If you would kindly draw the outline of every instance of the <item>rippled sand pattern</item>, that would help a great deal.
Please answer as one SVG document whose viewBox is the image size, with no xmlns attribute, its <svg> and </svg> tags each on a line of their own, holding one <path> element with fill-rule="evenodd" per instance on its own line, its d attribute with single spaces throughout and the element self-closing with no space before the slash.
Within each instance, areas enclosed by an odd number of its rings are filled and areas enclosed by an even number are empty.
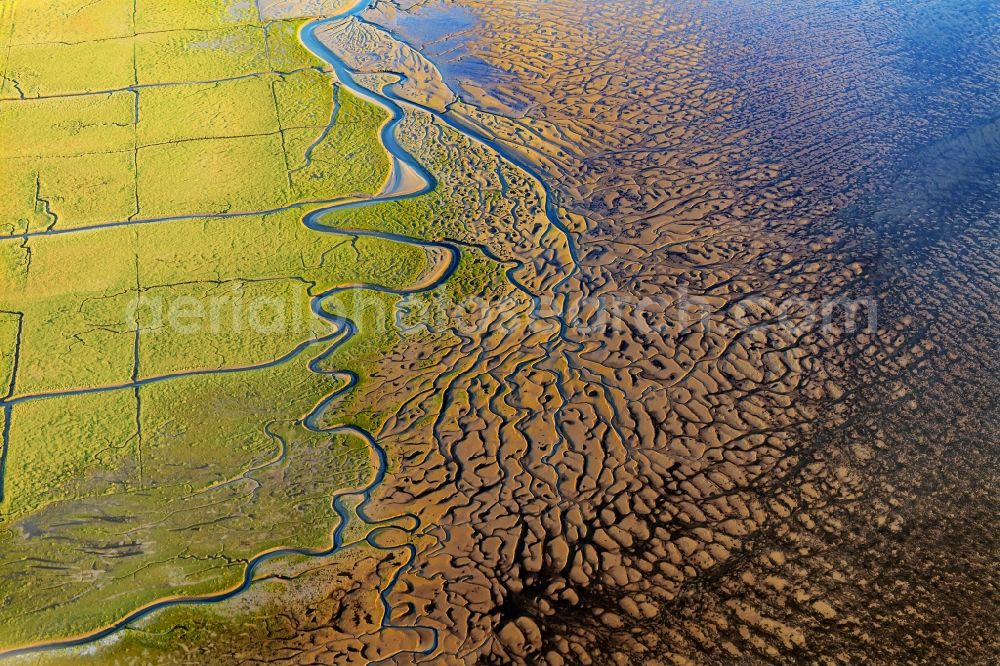
<svg viewBox="0 0 1000 666">
<path fill-rule="evenodd" d="M 521 291 L 543 303 L 529 323 L 460 338 L 455 356 L 436 359 L 434 390 L 399 414 L 385 436 L 408 452 L 383 501 L 386 514 L 414 509 L 427 527 L 393 595 L 397 621 L 436 629 L 435 660 L 458 663 L 719 663 L 771 661 L 985 663 L 995 651 L 995 581 L 996 399 L 996 141 L 994 124 L 948 139 L 997 107 L 995 15 L 986 12 L 963 26 L 987 50 L 941 67 L 932 104 L 919 97 L 936 82 L 909 72 L 902 26 L 956 20 L 955 8 L 908 8 L 879 4 L 767 8 L 737 4 L 723 8 L 671 3 L 468 3 L 484 22 L 462 38 L 468 52 L 515 76 L 453 89 L 447 118 L 483 134 L 550 185 L 568 210 L 570 258 L 542 235 L 508 244 L 520 261 L 544 263 L 560 277 L 553 292 L 525 282 Z M 409 56 L 422 44 L 401 45 L 369 24 L 337 38 L 344 53 L 402 54 L 390 65 L 354 60 L 353 66 L 408 74 L 398 93 L 422 105 L 444 83 L 432 68 Z M 821 329 L 811 308 L 852 298 L 860 330 L 878 305 L 878 330 L 847 331 L 848 314 Z M 489 91 L 527 111 L 517 118 L 480 112 L 471 90 Z M 406 21 L 382 3 L 368 16 L 374 24 Z M 417 156 L 450 141 L 447 134 L 410 143 Z M 913 160 L 912 147 L 931 143 L 914 157 L 927 166 L 898 175 L 891 166 Z M 971 179 L 948 176 L 961 163 Z M 491 173 L 488 155 L 471 158 Z"/>
<path fill-rule="evenodd" d="M 329 26 L 319 37 L 373 90 L 399 96 L 406 114 L 397 132 L 401 145 L 437 179 L 437 189 L 414 200 L 338 212 L 330 223 L 345 229 L 394 228 L 458 247 L 495 279 L 456 315 L 444 296 L 410 297 L 403 308 L 427 330 L 400 345 L 344 405 L 402 404 L 375 435 L 393 459 L 368 514 L 383 524 L 367 533 L 367 545 L 332 560 L 273 563 L 270 583 L 206 612 L 205 630 L 177 636 L 185 651 L 235 663 L 648 664 L 986 664 L 997 658 L 998 360 L 1000 313 L 1000 84 L 1000 15 L 987 3 L 752 3 L 458 0 L 446 3 L 378 2 L 359 19 Z M 478 20 L 449 38 L 500 74 L 489 80 L 458 79 L 428 58 L 411 18 L 461 5 Z"/>
</svg>

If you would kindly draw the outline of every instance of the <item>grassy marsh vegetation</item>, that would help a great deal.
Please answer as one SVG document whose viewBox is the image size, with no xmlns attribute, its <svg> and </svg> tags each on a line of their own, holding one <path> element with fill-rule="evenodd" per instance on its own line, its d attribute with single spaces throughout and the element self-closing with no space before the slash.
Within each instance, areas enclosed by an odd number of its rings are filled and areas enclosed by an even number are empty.
<svg viewBox="0 0 1000 666">
<path fill-rule="evenodd" d="M 251 557 L 281 546 L 326 547 L 336 518 L 330 500 L 334 492 L 366 484 L 373 466 L 368 446 L 357 438 L 305 428 L 301 419 L 344 383 L 344 376 L 313 372 L 308 363 L 329 347 L 334 331 L 310 311 L 310 299 L 342 285 L 373 284 L 403 290 L 430 269 L 427 250 L 392 240 L 309 231 L 300 220 L 314 202 L 375 195 L 386 180 L 390 162 L 377 136 L 387 114 L 335 85 L 330 73 L 296 41 L 301 21 L 260 22 L 253 6 L 198 0 L 171 2 L 104 2 L 19 0 L 4 6 L 0 27 L 4 76 L 0 104 L 0 376 L 3 382 L 2 430 L 9 430 L 0 514 L 0 596 L 0 649 L 93 631 L 160 597 L 212 593 L 238 584 Z M 359 333 L 327 360 L 323 369 L 364 372 L 397 341 L 387 323 L 360 316 Z M 221 302 L 220 314 L 177 327 L 135 301 L 158 297 L 164 304 Z M 324 301 L 328 311 L 354 315 L 359 292 L 339 292 Z M 383 304 L 372 317 L 391 318 L 400 296 L 364 294 Z M 281 305 L 259 313 L 255 323 L 231 315 L 263 302 Z"/>
</svg>

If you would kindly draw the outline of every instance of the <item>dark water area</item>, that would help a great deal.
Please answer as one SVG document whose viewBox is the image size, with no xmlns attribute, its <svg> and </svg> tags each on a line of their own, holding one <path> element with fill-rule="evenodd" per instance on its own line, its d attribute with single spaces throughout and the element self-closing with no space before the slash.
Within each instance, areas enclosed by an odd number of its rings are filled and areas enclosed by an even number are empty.
<svg viewBox="0 0 1000 666">
<path fill-rule="evenodd" d="M 717 83 L 744 91 L 734 123 L 754 129 L 761 159 L 775 164 L 800 185 L 814 187 L 814 206 L 833 209 L 802 227 L 801 238 L 836 237 L 836 261 L 859 261 L 866 269 L 849 296 L 875 303 L 882 339 L 847 338 L 841 347 L 849 388 L 841 424 L 815 434 L 827 456 L 874 442 L 884 450 L 860 466 L 868 488 L 846 532 L 830 545 L 859 569 L 877 573 L 877 581 L 863 593 L 859 617 L 887 646 L 870 652 L 874 662 L 928 663 L 933 654 L 961 655 L 967 649 L 973 664 L 996 643 L 985 628 L 998 617 L 995 585 L 985 580 L 997 565 L 996 515 L 1000 514 L 1000 266 L 1000 7 L 994 2 L 949 2 L 748 3 L 714 4 L 706 12 L 706 21 L 721 26 L 734 49 L 720 51 L 712 69 Z M 866 522 L 890 505 L 899 528 L 888 533 Z M 926 630 L 918 636 L 911 632 L 915 617 Z"/>
<path fill-rule="evenodd" d="M 482 20 L 473 9 L 447 0 L 440 0 L 413 8 L 407 12 L 396 13 L 387 18 L 379 15 L 378 23 L 417 49 L 438 68 L 448 86 L 460 96 L 468 97 L 469 86 L 486 91 L 499 105 L 490 110 L 517 115 L 525 110 L 524 104 L 504 95 L 495 84 L 514 81 L 514 77 L 508 72 L 471 53 L 468 47 L 474 29 L 480 26 Z M 481 105 L 486 100 L 481 96 L 476 96 Z"/>
<path fill-rule="evenodd" d="M 834 213 L 813 219 L 800 235 L 842 233 L 844 251 L 869 264 L 869 283 L 857 285 L 862 292 L 877 293 L 890 311 L 920 317 L 911 297 L 914 289 L 938 290 L 942 285 L 917 284 L 917 273 L 931 271 L 938 276 L 971 274 L 997 258 L 976 256 L 997 246 L 1000 233 L 995 217 L 1000 208 L 1000 134 L 1000 8 L 995 2 L 950 2 L 800 2 L 793 7 L 777 3 L 714 3 L 705 8 L 699 26 L 717 46 L 710 67 L 715 87 L 739 90 L 738 105 L 731 125 L 750 129 L 757 160 L 775 165 L 801 188 L 815 188 L 814 204 L 830 203 Z M 947 248 L 955 255 L 944 259 L 938 254 Z"/>
<path fill-rule="evenodd" d="M 770 135 L 766 159 L 787 163 L 822 141 L 830 153 L 853 142 L 853 153 L 868 151 L 863 169 L 809 153 L 809 165 L 857 181 L 887 181 L 915 151 L 992 119 L 1000 110 L 1000 13 L 995 2 L 876 2 L 797 3 L 794 7 L 779 3 L 713 3 L 705 9 L 698 27 L 713 44 L 712 82 L 719 87 L 732 87 L 741 92 L 734 123 Z M 798 178 L 811 174 L 796 170 Z"/>
</svg>

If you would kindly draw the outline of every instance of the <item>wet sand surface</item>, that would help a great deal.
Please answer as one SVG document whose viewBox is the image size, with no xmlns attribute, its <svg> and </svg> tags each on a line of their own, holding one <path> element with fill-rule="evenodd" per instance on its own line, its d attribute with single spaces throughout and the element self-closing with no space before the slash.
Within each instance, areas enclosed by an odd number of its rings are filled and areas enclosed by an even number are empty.
<svg viewBox="0 0 1000 666">
<path fill-rule="evenodd" d="M 409 303 L 427 333 L 396 349 L 351 400 L 403 404 L 376 436 L 392 460 L 368 513 L 386 523 L 366 535 L 370 545 L 328 560 L 274 563 L 270 580 L 216 610 L 231 617 L 255 616 L 235 632 L 177 635 L 184 652 L 233 663 L 654 664 L 988 664 L 998 657 L 998 361 L 1000 302 L 1000 17 L 990 3 L 804 2 L 792 6 L 775 3 L 420 1 L 377 2 L 359 18 L 331 25 L 317 36 L 359 74 L 357 81 L 404 104 L 398 142 L 437 179 L 428 234 L 503 268 L 502 279 L 458 314 L 429 299 Z M 339 227 L 364 228 L 371 220 L 344 210 Z M 378 216 L 402 214 L 387 204 Z"/>
<path fill-rule="evenodd" d="M 367 16 L 420 50 L 452 51 L 483 66 L 470 75 L 440 70 L 458 100 L 448 111 L 531 164 L 567 209 L 582 217 L 567 238 L 576 255 L 562 266 L 560 331 L 522 336 L 516 356 L 506 350 L 447 407 L 432 440 L 450 447 L 421 453 L 385 505 L 431 496 L 430 521 L 442 525 L 411 576 L 414 616 L 437 618 L 443 652 L 471 662 L 648 663 L 816 662 L 821 663 L 988 663 L 996 654 L 997 363 L 999 162 L 996 10 L 947 4 L 807 3 L 798 6 L 590 3 L 379 3 Z M 432 28 L 457 7 L 463 20 L 453 35 Z M 698 309 L 695 324 L 681 316 L 684 308 Z M 829 325 L 815 319 L 826 308 L 833 310 Z"/>
</svg>

